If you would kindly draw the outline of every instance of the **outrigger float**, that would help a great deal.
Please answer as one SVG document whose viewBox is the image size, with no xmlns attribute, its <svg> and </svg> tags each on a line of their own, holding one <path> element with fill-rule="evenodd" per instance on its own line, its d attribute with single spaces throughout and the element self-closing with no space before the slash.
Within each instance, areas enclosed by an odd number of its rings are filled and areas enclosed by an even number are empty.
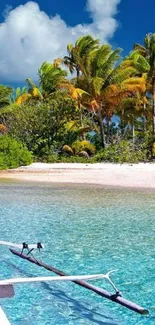
<svg viewBox="0 0 155 325">
<path fill-rule="evenodd" d="M 54 267 L 44 263 L 40 261 L 34 257 L 33 252 L 36 249 L 41 250 L 45 246 L 41 243 L 34 244 L 30 244 L 25 243 L 19 244 L 12 243 L 10 242 L 0 241 L 0 245 L 9 246 L 11 253 L 29 262 L 37 265 L 41 267 L 58 275 L 59 276 L 53 276 L 26 278 L 19 278 L 0 280 L 0 298 L 10 298 L 14 296 L 14 285 L 16 284 L 36 282 L 49 281 L 70 281 L 91 291 L 92 291 L 98 295 L 112 301 L 113 302 L 121 305 L 129 309 L 142 315 L 146 315 L 150 312 L 148 310 L 124 298 L 111 279 L 110 274 L 116 270 L 110 271 L 106 274 L 81 275 L 68 275 L 62 271 L 59 270 Z M 91 284 L 85 281 L 97 280 L 98 279 L 106 279 L 111 285 L 115 293 L 112 293 L 106 290 Z M 6 316 L 1 307 L 0 308 L 0 323 L 4 325 L 10 325 L 9 321 L 8 321 Z M 16 247 L 19 251 L 15 250 Z"/>
</svg>

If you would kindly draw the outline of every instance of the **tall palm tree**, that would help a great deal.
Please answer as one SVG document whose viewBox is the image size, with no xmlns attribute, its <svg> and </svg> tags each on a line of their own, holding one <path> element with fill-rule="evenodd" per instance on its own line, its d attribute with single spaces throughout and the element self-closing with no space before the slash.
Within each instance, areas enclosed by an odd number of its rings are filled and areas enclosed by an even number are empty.
<svg viewBox="0 0 155 325">
<path fill-rule="evenodd" d="M 67 47 L 68 56 L 63 57 L 63 62 L 66 67 L 68 67 L 69 70 L 71 74 L 75 72 L 76 72 L 76 77 L 79 78 L 81 72 L 84 74 L 88 73 L 88 71 L 86 71 L 86 66 L 88 69 L 88 63 L 93 54 L 99 47 L 99 40 L 95 39 L 91 36 L 89 35 L 79 37 L 75 44 L 76 45 L 70 44 Z"/>
<path fill-rule="evenodd" d="M 95 56 L 92 57 L 90 66 L 90 70 L 89 74 L 85 76 L 83 75 L 78 81 L 78 86 L 88 92 L 89 96 L 85 96 L 83 104 L 90 107 L 96 116 L 100 127 L 101 141 L 102 146 L 105 147 L 106 143 L 105 139 L 104 122 L 105 117 L 109 120 L 114 113 L 117 107 L 120 103 L 123 98 L 130 96 L 135 92 L 145 90 L 145 83 L 143 78 L 131 77 L 135 73 L 135 69 L 132 67 L 127 67 L 125 68 L 120 65 L 116 66 L 117 61 L 120 60 L 120 54 L 121 50 L 119 48 L 113 51 L 109 45 L 102 45 L 96 52 Z"/>
<path fill-rule="evenodd" d="M 149 69 L 147 73 L 148 85 L 149 83 L 148 90 L 152 97 L 152 123 L 153 135 L 155 135 L 155 34 L 150 33 L 148 34 L 147 34 L 144 40 L 144 46 L 143 46 L 139 44 L 135 44 L 134 47 L 135 50 L 138 51 L 139 55 L 143 56 L 143 57 L 149 65 Z"/>
<path fill-rule="evenodd" d="M 140 50 L 136 49 L 136 46 L 139 47 L 137 46 L 139 45 L 135 45 L 135 49 L 126 57 L 124 61 L 121 63 L 122 67 L 128 67 L 126 66 L 134 67 L 134 69 L 136 69 L 135 75 L 139 77 L 143 77 L 145 79 L 146 83 L 146 85 L 144 93 L 137 96 L 137 93 L 136 95 L 133 99 L 134 106 L 135 106 L 135 104 L 138 108 L 141 101 L 141 106 L 143 106 L 143 108 L 141 110 L 143 121 L 144 131 L 146 131 L 146 118 L 151 117 L 150 112 L 150 103 L 147 96 L 148 86 L 150 87 L 148 80 L 148 73 L 150 70 L 150 65 L 146 57 L 141 55 L 141 50 L 144 55 L 144 51 L 143 47 L 140 47 Z M 133 111 L 134 109 L 134 107 L 133 106 Z"/>
<path fill-rule="evenodd" d="M 86 35 L 79 38 L 78 39 L 75 43 L 75 45 L 71 44 L 70 43 L 67 47 L 68 56 L 63 57 L 63 63 L 69 70 L 72 75 L 75 71 L 76 73 L 77 82 L 81 74 L 86 76 L 89 72 L 90 68 L 90 63 L 93 56 L 99 47 L 99 40 L 95 39 L 91 36 L 90 35 Z M 77 101 L 78 110 L 79 110 L 80 114 L 81 128 L 83 125 L 83 116 L 82 111 L 81 100 L 80 96 L 78 96 Z"/>
</svg>

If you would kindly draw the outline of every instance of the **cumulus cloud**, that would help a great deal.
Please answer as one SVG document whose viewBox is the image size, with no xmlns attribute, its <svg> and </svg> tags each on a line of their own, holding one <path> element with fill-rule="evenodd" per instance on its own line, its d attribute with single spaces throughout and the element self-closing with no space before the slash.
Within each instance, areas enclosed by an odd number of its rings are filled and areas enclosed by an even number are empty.
<svg viewBox="0 0 155 325">
<path fill-rule="evenodd" d="M 86 34 L 90 34 L 102 40 L 102 42 L 107 42 L 113 35 L 117 28 L 117 22 L 114 16 L 117 12 L 117 7 L 121 0 L 87 0 L 87 9 L 92 19 L 92 23 L 88 24 L 79 24 L 72 27 L 67 25 L 67 24 L 58 14 L 53 17 L 49 17 L 45 12 L 41 11 L 38 4 L 34 2 L 28 2 L 24 5 L 21 5 L 14 9 L 10 9 L 5 12 L 5 20 L 0 26 L 0 74 L 1 80 L 12 81 L 22 81 L 29 76 L 35 80 L 37 75 L 37 71 L 42 62 L 46 60 L 50 62 L 56 58 L 66 54 L 66 45 L 75 41 L 79 37 Z"/>
</svg>

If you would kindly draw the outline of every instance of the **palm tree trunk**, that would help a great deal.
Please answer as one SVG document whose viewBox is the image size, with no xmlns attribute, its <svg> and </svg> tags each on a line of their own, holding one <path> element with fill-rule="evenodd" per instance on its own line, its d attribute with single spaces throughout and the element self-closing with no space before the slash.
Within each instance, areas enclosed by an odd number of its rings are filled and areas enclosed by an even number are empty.
<svg viewBox="0 0 155 325">
<path fill-rule="evenodd" d="M 135 142 L 135 126 L 133 121 L 132 126 L 132 139 L 134 145 Z"/>
<path fill-rule="evenodd" d="M 104 127 L 102 115 L 100 111 L 98 113 L 99 124 L 100 128 L 101 142 L 102 147 L 105 148 L 105 136 Z"/>
<path fill-rule="evenodd" d="M 81 105 L 81 101 L 79 96 L 78 98 L 78 107 L 80 119 L 80 125 L 82 128 L 83 124 L 83 119 Z M 80 76 L 80 71 L 78 67 L 76 69 L 76 75 L 77 73 L 76 79 L 77 77 L 77 83 L 78 85 L 78 81 Z"/>
<path fill-rule="evenodd" d="M 83 118 L 82 114 L 81 103 L 80 98 L 78 98 L 78 108 L 79 112 L 80 124 L 81 128 L 83 125 Z"/>
<path fill-rule="evenodd" d="M 143 130 L 145 133 L 146 129 L 146 119 L 145 115 L 146 109 L 146 105 L 144 102 L 143 110 L 144 114 L 143 115 Z"/>
<path fill-rule="evenodd" d="M 108 117 L 107 119 L 107 143 L 109 143 L 110 137 L 110 122 Z"/>
</svg>

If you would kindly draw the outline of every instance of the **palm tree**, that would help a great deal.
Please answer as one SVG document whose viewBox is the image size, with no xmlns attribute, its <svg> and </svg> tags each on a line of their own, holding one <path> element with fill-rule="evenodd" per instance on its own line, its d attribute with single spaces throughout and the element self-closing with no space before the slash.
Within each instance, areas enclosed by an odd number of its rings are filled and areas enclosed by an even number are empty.
<svg viewBox="0 0 155 325">
<path fill-rule="evenodd" d="M 90 69 L 89 75 L 79 78 L 78 83 L 79 88 L 83 89 L 89 93 L 89 96 L 85 96 L 83 104 L 88 107 L 89 106 L 94 113 L 98 121 L 100 127 L 101 143 L 104 148 L 106 144 L 105 138 L 104 123 L 105 117 L 109 121 L 111 117 L 120 103 L 123 98 L 130 96 L 135 92 L 145 90 L 145 83 L 143 78 L 131 77 L 135 73 L 135 69 L 132 67 L 127 67 L 125 68 L 120 65 L 116 66 L 117 61 L 120 59 L 120 54 L 121 50 L 119 48 L 113 51 L 109 45 L 102 45 L 96 52 L 95 56 L 93 56 L 91 60 Z"/>
<path fill-rule="evenodd" d="M 43 95 L 44 96 L 48 96 L 57 90 L 60 84 L 66 80 L 67 72 L 60 67 L 53 63 L 53 64 L 45 62 L 41 65 L 41 66 L 38 72 L 39 76 L 39 83 L 41 91 Z"/>
<path fill-rule="evenodd" d="M 150 93 L 152 97 L 152 125 L 153 135 L 155 135 L 155 34 L 150 33 L 148 34 L 147 34 L 144 40 L 144 46 L 143 46 L 139 44 L 135 44 L 134 47 L 135 50 L 138 51 L 139 55 L 143 57 L 149 65 L 149 69 L 147 73 L 147 78 L 149 86 L 148 85 L 148 90 Z"/>
<path fill-rule="evenodd" d="M 76 45 L 70 44 L 67 47 L 68 56 L 65 56 L 62 61 L 64 65 L 68 68 L 72 75 L 75 71 L 76 73 L 76 80 L 77 82 L 79 78 L 81 74 L 82 74 L 86 76 L 89 72 L 90 63 L 93 56 L 99 47 L 99 40 L 95 39 L 91 36 L 89 35 L 79 37 L 75 44 Z M 77 101 L 78 110 L 79 110 L 80 114 L 81 128 L 83 125 L 83 118 L 81 102 L 81 96 L 78 96 Z"/>
<path fill-rule="evenodd" d="M 138 119 L 139 118 L 140 120 L 143 115 L 143 112 L 144 98 L 138 95 L 137 93 L 137 96 L 125 98 L 121 103 L 118 108 L 117 111 L 118 116 L 122 119 L 120 120 L 126 123 L 125 124 L 129 125 L 132 131 L 132 135 L 133 143 L 135 143 L 135 126 Z"/>
<path fill-rule="evenodd" d="M 68 56 L 65 56 L 63 60 L 64 65 L 68 68 L 71 74 L 75 72 L 76 72 L 76 74 L 77 80 L 80 76 L 80 73 L 87 74 L 88 70 L 86 72 L 86 66 L 88 69 L 88 63 L 93 54 L 94 54 L 99 47 L 99 40 L 95 39 L 91 36 L 89 35 L 88 35 L 80 37 L 76 42 L 75 45 L 71 44 L 70 43 L 67 47 Z"/>
<path fill-rule="evenodd" d="M 11 102 L 15 102 L 17 104 L 22 104 L 29 99 L 42 99 L 54 92 L 58 89 L 60 82 L 65 81 L 65 76 L 66 78 L 67 72 L 63 70 L 58 66 L 54 63 L 52 64 L 45 62 L 41 65 L 41 66 L 38 72 L 39 74 L 39 86 L 36 85 L 31 78 L 28 78 L 24 81 L 26 81 L 27 86 L 21 89 L 18 87 L 11 97 Z"/>
</svg>

